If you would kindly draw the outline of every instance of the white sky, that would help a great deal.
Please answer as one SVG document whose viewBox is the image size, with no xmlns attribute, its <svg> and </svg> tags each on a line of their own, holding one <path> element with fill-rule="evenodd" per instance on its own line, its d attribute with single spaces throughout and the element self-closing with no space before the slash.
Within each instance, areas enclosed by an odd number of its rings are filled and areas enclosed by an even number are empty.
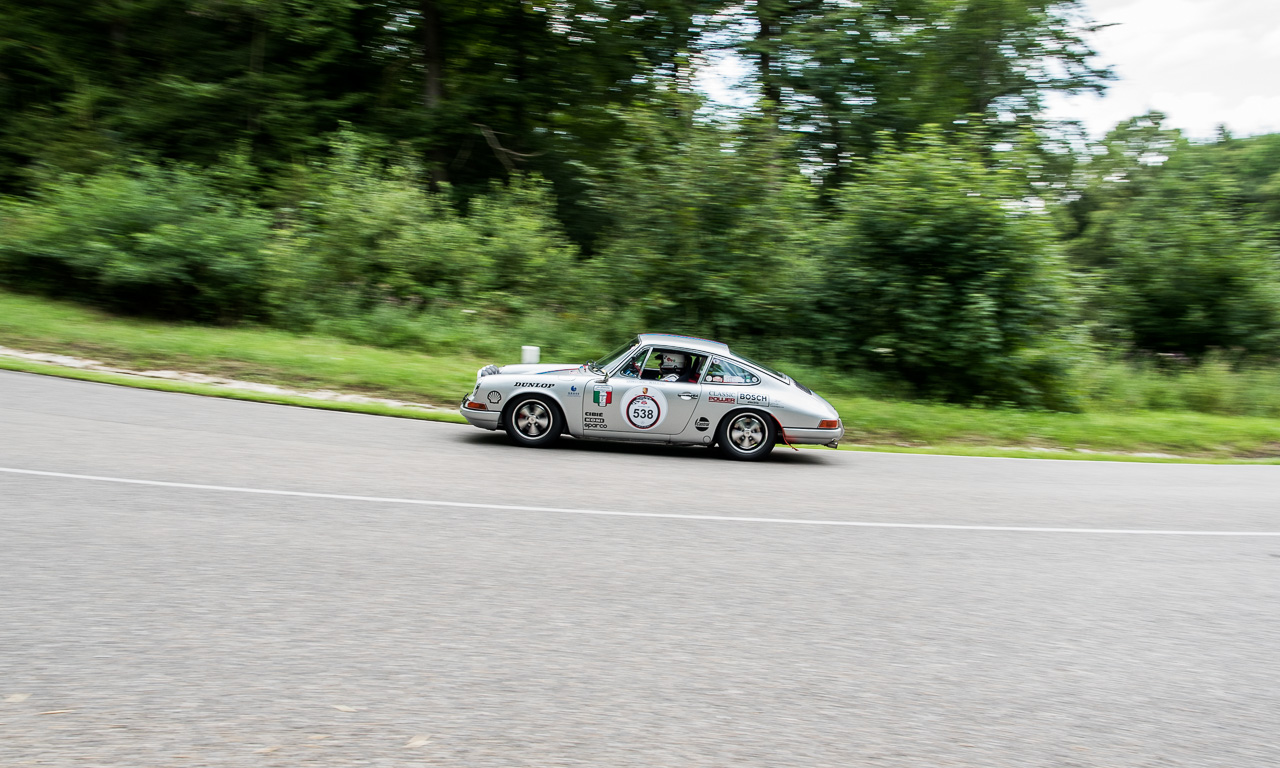
<svg viewBox="0 0 1280 768">
<path fill-rule="evenodd" d="M 1190 137 L 1210 138 L 1221 123 L 1240 136 L 1280 131 L 1280 0 L 1084 0 L 1086 14 L 1099 23 L 1115 24 L 1096 33 L 1092 40 L 1100 64 L 1113 66 L 1118 79 L 1111 82 L 1105 97 L 1054 98 L 1049 104 L 1049 118 L 1080 120 L 1092 136 L 1099 137 L 1120 121 L 1155 108 L 1169 115 L 1167 125 L 1180 129 Z M 730 91 L 731 84 L 748 74 L 744 62 L 733 57 L 718 59 L 699 79 L 701 86 L 720 104 L 743 106 L 751 100 L 742 93 Z"/>
<path fill-rule="evenodd" d="M 1280 131 L 1280 0 L 1085 0 L 1086 11 L 1096 22 L 1116 24 L 1098 32 L 1092 41 L 1102 63 L 1113 66 L 1118 78 L 1103 97 L 1084 96 L 1052 102 L 1049 117 L 1081 120 L 1092 135 L 1099 136 L 1122 120 L 1155 108 L 1168 114 L 1168 126 L 1179 128 L 1191 137 L 1210 138 L 1221 123 L 1240 136 Z"/>
</svg>

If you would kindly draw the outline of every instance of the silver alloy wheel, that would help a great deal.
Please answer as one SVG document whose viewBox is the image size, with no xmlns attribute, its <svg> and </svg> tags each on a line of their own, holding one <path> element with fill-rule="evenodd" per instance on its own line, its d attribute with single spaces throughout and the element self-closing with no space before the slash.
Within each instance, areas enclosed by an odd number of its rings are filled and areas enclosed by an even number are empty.
<svg viewBox="0 0 1280 768">
<path fill-rule="evenodd" d="M 545 405 L 535 400 L 530 400 L 520 405 L 515 413 L 515 427 L 523 435 L 529 438 L 537 438 L 545 434 L 551 425 L 552 419 L 551 413 Z"/>
<path fill-rule="evenodd" d="M 737 449 L 745 453 L 749 453 L 757 449 L 764 442 L 767 429 L 763 421 L 757 415 L 748 413 L 734 419 L 727 430 L 729 439 Z"/>
</svg>

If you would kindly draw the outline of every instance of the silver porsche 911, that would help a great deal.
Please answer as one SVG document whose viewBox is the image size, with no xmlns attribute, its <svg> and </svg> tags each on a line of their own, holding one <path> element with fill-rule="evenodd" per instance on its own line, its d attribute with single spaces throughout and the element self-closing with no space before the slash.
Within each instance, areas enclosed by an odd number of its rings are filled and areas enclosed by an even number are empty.
<svg viewBox="0 0 1280 768">
<path fill-rule="evenodd" d="M 783 374 L 734 353 L 724 343 L 669 334 L 641 334 L 605 357 L 576 366 L 537 364 L 486 366 L 479 371 L 475 388 L 462 402 L 460 412 L 472 425 L 490 430 L 504 429 L 516 444 L 533 447 L 549 446 L 565 433 L 577 438 L 717 446 L 731 459 L 754 460 L 768 456 L 777 442 L 836 446 L 844 431 L 837 412 L 825 399 Z"/>
</svg>

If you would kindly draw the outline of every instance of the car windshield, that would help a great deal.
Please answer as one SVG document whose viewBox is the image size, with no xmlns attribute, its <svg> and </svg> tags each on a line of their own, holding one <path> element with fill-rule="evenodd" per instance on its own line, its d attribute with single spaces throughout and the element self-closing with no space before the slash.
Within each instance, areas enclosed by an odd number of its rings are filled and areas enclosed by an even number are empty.
<svg viewBox="0 0 1280 768">
<path fill-rule="evenodd" d="M 773 376 L 784 381 L 789 381 L 788 377 L 784 374 L 759 363 L 739 354 L 734 353 L 736 357 L 742 361 Z"/>
<path fill-rule="evenodd" d="M 595 365 L 602 370 L 607 370 L 609 366 L 636 347 L 639 343 L 638 339 L 634 339 L 612 351 L 603 357 L 595 361 Z"/>
</svg>

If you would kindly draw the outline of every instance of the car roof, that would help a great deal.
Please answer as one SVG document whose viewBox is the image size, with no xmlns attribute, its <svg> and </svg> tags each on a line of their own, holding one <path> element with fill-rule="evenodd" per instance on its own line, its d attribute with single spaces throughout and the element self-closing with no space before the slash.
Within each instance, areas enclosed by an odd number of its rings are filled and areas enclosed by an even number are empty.
<svg viewBox="0 0 1280 768">
<path fill-rule="evenodd" d="M 641 333 L 638 337 L 639 344 L 661 346 L 667 345 L 679 347 L 693 351 L 712 354 L 731 355 L 730 349 L 726 344 L 711 340 L 694 337 L 673 334 L 653 333 Z"/>
</svg>

